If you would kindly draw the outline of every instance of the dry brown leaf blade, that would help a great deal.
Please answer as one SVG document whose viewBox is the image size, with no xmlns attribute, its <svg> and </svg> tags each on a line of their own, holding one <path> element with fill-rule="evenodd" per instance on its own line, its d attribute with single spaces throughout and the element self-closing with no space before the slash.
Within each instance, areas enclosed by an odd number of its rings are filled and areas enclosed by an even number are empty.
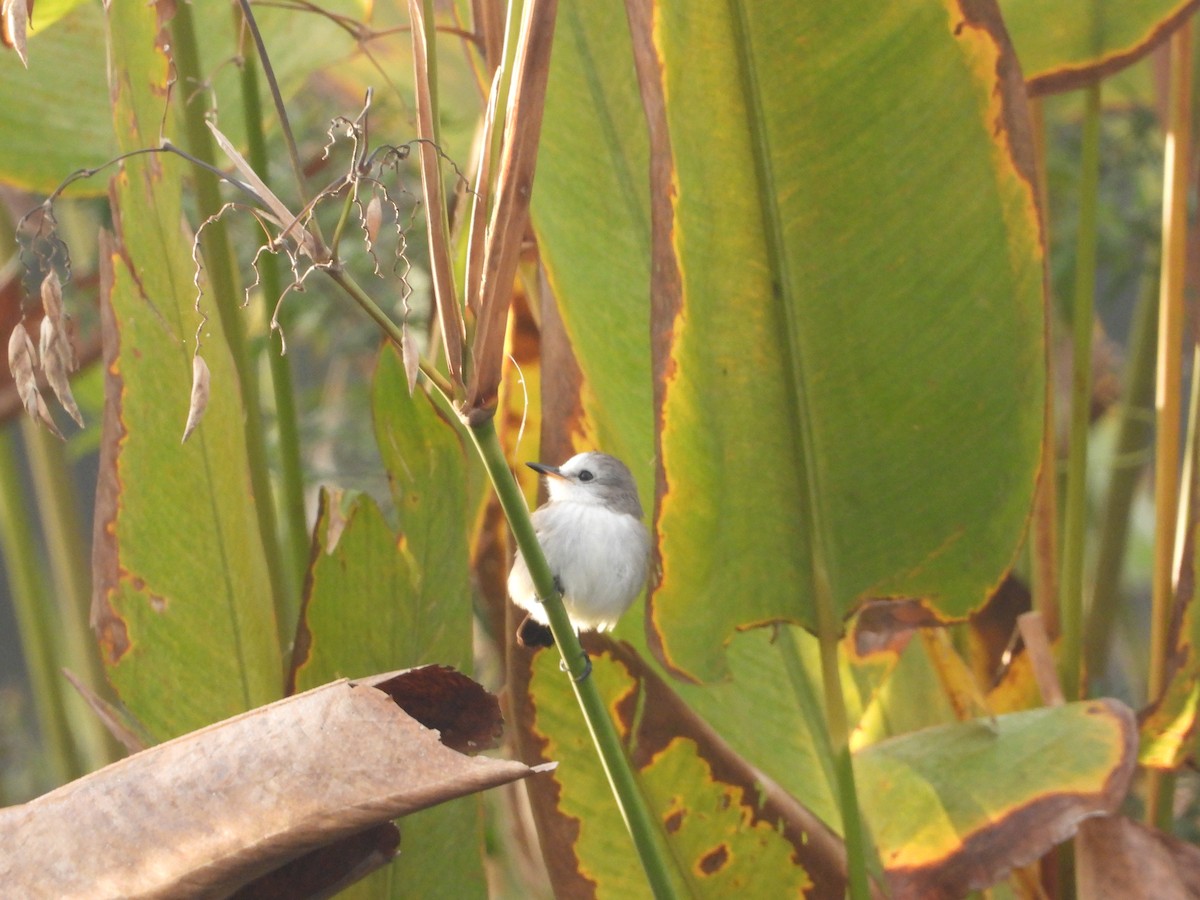
<svg viewBox="0 0 1200 900">
<path fill-rule="evenodd" d="M 213 122 L 207 121 L 208 126 L 218 144 L 242 177 L 258 197 L 267 207 L 268 212 L 282 230 L 278 240 L 290 238 L 296 241 L 304 252 L 313 260 L 319 260 L 320 254 L 315 239 L 288 208 L 267 185 L 248 162 Z"/>
<path fill-rule="evenodd" d="M 18 323 L 9 337 L 8 358 L 10 370 L 21 401 L 27 412 L 35 421 L 39 422 L 59 438 L 63 440 L 63 435 L 56 426 L 37 387 L 35 374 L 36 360 L 36 350 L 23 324 Z"/>
<path fill-rule="evenodd" d="M 193 378 L 188 415 L 181 443 L 185 442 L 199 424 L 207 407 L 210 394 L 210 369 L 201 355 L 197 354 L 193 356 Z"/>
<path fill-rule="evenodd" d="M 430 244 L 431 273 L 448 372 L 455 385 L 463 383 L 463 347 L 466 332 L 462 314 L 455 295 L 440 165 L 440 152 L 435 142 L 434 110 L 429 80 L 428 48 L 426 43 L 424 11 L 420 0 L 409 0 L 415 78 L 418 134 L 421 140 L 418 150 Z"/>
<path fill-rule="evenodd" d="M 514 72 L 508 103 L 493 206 L 484 250 L 478 322 L 472 352 L 472 368 L 465 409 L 469 421 L 485 420 L 494 414 L 504 355 L 504 345 L 509 305 L 529 215 L 557 9 L 557 0 L 535 0 L 526 8 L 514 61 Z"/>
<path fill-rule="evenodd" d="M 481 687 L 453 670 L 426 666 L 412 682 L 399 672 L 361 681 L 338 681 L 251 711 L 138 753 L 23 805 L 0 810 L 0 845 L 21 848 L 21 853 L 0 854 L 0 881 L 13 896 L 224 896 L 296 858 L 402 816 L 463 795 L 523 778 L 540 770 L 515 761 L 460 754 L 400 705 L 407 702 L 420 712 L 422 701 L 439 716 L 447 706 L 457 711 L 444 727 L 459 727 L 473 745 L 500 726 L 498 703 Z"/>
</svg>

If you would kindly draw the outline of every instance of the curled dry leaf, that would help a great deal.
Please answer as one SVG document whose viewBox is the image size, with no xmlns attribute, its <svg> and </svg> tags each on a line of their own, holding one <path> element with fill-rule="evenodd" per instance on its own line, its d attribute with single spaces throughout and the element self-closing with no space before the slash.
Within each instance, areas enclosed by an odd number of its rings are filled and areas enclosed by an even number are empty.
<svg viewBox="0 0 1200 900">
<path fill-rule="evenodd" d="M 0 39 L 5 45 L 14 49 L 25 67 L 28 68 L 28 59 L 26 46 L 28 25 L 35 0 L 4 0 L 0 5 Z"/>
<path fill-rule="evenodd" d="M 29 415 L 62 440 L 63 436 L 55 424 L 37 387 L 35 375 L 36 350 L 24 326 L 18 323 L 10 336 L 8 348 L 8 357 L 10 370 L 21 401 Z"/>
<path fill-rule="evenodd" d="M 193 358 L 193 379 L 188 416 L 181 442 L 185 442 L 198 425 L 208 404 L 210 392 L 210 372 L 206 361 L 197 353 Z"/>
<path fill-rule="evenodd" d="M 0 847 L 20 847 L 20 852 L 0 854 L 0 879 L 6 896 L 227 897 L 268 872 L 378 828 L 393 819 L 463 795 L 524 778 L 540 770 L 515 761 L 464 754 L 488 746 L 501 724 L 498 701 L 481 687 L 453 669 L 433 666 L 356 681 L 341 680 L 254 710 L 140 752 L 23 805 L 0 810 Z M 354 870 L 363 860 L 362 849 L 347 848 L 331 860 L 326 851 L 320 865 L 327 876 L 339 861 Z M 367 854 L 388 854 L 386 841 L 371 839 Z M 242 896 L 274 896 L 262 890 L 247 889 Z"/>
</svg>

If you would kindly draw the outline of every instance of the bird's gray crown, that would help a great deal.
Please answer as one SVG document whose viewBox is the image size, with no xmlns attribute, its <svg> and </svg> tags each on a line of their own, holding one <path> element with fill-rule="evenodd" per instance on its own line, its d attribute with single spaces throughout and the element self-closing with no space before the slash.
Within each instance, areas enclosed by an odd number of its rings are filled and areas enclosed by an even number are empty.
<svg viewBox="0 0 1200 900">
<path fill-rule="evenodd" d="M 566 501 L 595 503 L 603 505 L 617 512 L 625 513 L 641 520 L 643 512 L 638 496 L 636 484 L 628 467 L 617 458 L 601 452 L 590 451 L 575 455 L 560 467 L 534 465 L 536 469 L 548 475 L 548 487 L 551 502 Z"/>
</svg>

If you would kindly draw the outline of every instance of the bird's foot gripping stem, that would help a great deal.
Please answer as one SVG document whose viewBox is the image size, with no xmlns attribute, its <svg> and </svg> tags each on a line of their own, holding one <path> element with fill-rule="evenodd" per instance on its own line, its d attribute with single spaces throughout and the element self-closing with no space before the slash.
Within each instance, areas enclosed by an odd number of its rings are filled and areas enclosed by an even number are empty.
<svg viewBox="0 0 1200 900">
<path fill-rule="evenodd" d="M 584 681 L 591 675 L 593 668 L 589 654 L 585 649 L 582 653 L 584 664 L 584 670 L 577 676 L 572 676 L 572 680 L 577 683 Z M 565 672 L 570 672 L 569 668 L 565 659 L 560 661 L 560 668 Z"/>
</svg>

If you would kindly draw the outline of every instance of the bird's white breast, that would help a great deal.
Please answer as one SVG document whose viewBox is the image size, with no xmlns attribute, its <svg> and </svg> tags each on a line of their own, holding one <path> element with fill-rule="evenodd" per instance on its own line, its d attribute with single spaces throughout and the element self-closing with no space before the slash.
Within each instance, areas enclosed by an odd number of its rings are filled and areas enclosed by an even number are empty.
<svg viewBox="0 0 1200 900">
<path fill-rule="evenodd" d="M 615 512 L 594 503 L 560 501 L 538 509 L 533 515 L 533 522 L 548 563 L 563 589 L 565 607 L 577 629 L 609 630 L 642 590 L 648 574 L 649 534 L 643 523 L 629 514 Z M 534 597 L 527 570 L 519 557 L 509 578 L 509 589 L 514 601 L 532 613 L 535 619 L 545 622 L 544 610 Z"/>
</svg>

